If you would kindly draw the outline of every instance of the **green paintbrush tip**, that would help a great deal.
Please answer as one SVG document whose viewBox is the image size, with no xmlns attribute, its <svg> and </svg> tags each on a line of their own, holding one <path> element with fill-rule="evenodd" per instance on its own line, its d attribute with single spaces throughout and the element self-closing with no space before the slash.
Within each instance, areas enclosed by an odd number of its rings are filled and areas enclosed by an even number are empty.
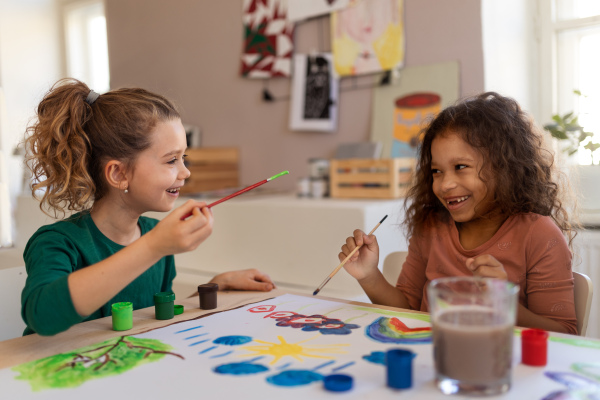
<svg viewBox="0 0 600 400">
<path fill-rule="evenodd" d="M 284 171 L 271 177 L 266 180 L 269 181 L 270 181 L 274 179 L 283 175 L 289 174 L 289 171 Z"/>
</svg>

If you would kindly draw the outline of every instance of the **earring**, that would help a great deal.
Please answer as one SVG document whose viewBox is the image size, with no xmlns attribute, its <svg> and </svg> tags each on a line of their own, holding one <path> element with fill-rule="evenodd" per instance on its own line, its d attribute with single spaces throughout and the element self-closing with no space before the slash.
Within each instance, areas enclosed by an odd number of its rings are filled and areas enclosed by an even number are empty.
<svg viewBox="0 0 600 400">
<path fill-rule="evenodd" d="M 129 192 L 127 188 L 125 188 L 124 191 L 125 195 L 126 194 Z"/>
</svg>

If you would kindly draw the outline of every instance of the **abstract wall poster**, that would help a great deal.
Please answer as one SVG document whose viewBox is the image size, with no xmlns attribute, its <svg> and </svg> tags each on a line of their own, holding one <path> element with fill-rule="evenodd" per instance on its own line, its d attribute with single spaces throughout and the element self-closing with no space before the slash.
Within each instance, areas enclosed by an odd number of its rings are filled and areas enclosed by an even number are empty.
<svg viewBox="0 0 600 400">
<path fill-rule="evenodd" d="M 244 29 L 244 36 L 243 53 L 241 59 L 241 76 L 251 78 L 289 77 L 291 73 L 291 57 L 293 49 L 293 36 L 294 24 L 287 19 L 288 0 L 243 0 L 243 13 L 242 18 Z"/>
<path fill-rule="evenodd" d="M 331 13 L 331 33 L 334 64 L 336 73 L 340 76 L 348 76 L 372 73 L 400 68 L 404 63 L 405 43 L 403 0 L 353 0 L 347 8 Z"/>
<path fill-rule="evenodd" d="M 453 104 L 459 97 L 459 67 L 456 61 L 420 66 L 406 67 L 401 70 L 399 79 L 392 84 L 376 87 L 373 94 L 371 130 L 371 140 L 383 142 L 382 158 L 415 157 L 423 129 L 428 121 L 442 109 Z"/>
<path fill-rule="evenodd" d="M 292 98 L 290 104 L 290 130 L 319 131 L 334 131 L 337 126 L 338 98 L 339 94 L 338 81 L 332 74 L 332 58 L 330 53 L 309 55 L 301 54 L 294 55 L 294 76 L 292 80 Z"/>
<path fill-rule="evenodd" d="M 288 19 L 292 21 L 298 21 L 331 13 L 334 11 L 346 8 L 353 0 L 288 0 Z"/>
<path fill-rule="evenodd" d="M 402 392 L 407 398 L 448 399 L 434 385 L 433 356 L 429 315 L 380 309 L 304 296 L 284 295 L 234 309 L 176 323 L 135 335 L 117 337 L 100 343 L 0 370 L 0 383 L 2 398 L 25 400 L 31 399 L 68 400 L 120 398 L 189 398 L 191 393 L 203 398 L 233 398 L 262 400 L 271 398 L 300 399 L 331 399 L 337 395 L 324 390 L 322 381 L 327 374 L 347 374 L 354 377 L 354 388 L 341 395 L 346 399 L 397 399 L 400 393 L 386 387 L 385 351 L 394 348 L 410 349 L 416 356 L 413 363 L 413 388 Z M 539 399 L 568 397 L 549 397 L 556 392 L 563 394 L 597 393 L 599 380 L 600 341 L 577 337 L 551 336 L 548 345 L 548 366 L 534 369 L 520 364 L 520 337 L 516 332 L 513 347 L 513 383 L 507 398 Z"/>
</svg>

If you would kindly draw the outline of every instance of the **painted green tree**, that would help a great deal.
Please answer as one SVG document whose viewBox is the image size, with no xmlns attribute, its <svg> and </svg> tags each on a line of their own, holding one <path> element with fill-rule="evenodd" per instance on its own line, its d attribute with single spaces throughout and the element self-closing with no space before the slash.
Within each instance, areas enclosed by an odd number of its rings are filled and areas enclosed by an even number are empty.
<svg viewBox="0 0 600 400">
<path fill-rule="evenodd" d="M 72 352 L 59 354 L 16 366 L 12 369 L 21 374 L 15 378 L 29 381 L 33 391 L 38 391 L 53 388 L 71 388 L 79 386 L 89 379 L 94 379 L 121 374 L 140 365 L 156 361 L 167 355 L 171 355 L 184 359 L 181 355 L 171 352 L 173 347 L 155 339 L 147 339 L 122 336 L 97 344 L 78 349 Z"/>
</svg>

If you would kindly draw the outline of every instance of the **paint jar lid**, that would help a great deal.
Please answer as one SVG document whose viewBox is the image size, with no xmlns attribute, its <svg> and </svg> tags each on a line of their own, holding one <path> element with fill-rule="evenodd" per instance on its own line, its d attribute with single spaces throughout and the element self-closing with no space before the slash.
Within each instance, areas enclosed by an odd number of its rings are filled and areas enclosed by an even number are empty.
<svg viewBox="0 0 600 400">
<path fill-rule="evenodd" d="M 159 292 L 154 294 L 154 300 L 155 304 L 161 303 L 165 303 L 175 301 L 175 294 L 172 292 Z"/>
<path fill-rule="evenodd" d="M 218 291 L 218 284 L 214 283 L 207 283 L 198 286 L 198 292 L 201 293 L 207 293 L 214 292 Z"/>
<path fill-rule="evenodd" d="M 535 366 L 545 366 L 547 362 L 547 348 L 548 332 L 540 329 L 526 329 L 521 332 L 521 337 L 522 363 L 526 365 Z"/>
<path fill-rule="evenodd" d="M 353 383 L 353 377 L 349 375 L 343 374 L 334 374 L 325 376 L 323 380 L 325 389 L 331 391 L 338 392 L 347 391 L 352 389 Z"/>
<path fill-rule="evenodd" d="M 184 311 L 184 306 L 182 305 L 174 305 L 174 315 L 178 315 L 183 313 Z"/>
<path fill-rule="evenodd" d="M 114 303 L 111 305 L 111 309 L 113 313 L 116 312 L 123 310 L 124 311 L 133 309 L 133 305 L 132 302 L 116 302 L 118 303 Z"/>
</svg>

